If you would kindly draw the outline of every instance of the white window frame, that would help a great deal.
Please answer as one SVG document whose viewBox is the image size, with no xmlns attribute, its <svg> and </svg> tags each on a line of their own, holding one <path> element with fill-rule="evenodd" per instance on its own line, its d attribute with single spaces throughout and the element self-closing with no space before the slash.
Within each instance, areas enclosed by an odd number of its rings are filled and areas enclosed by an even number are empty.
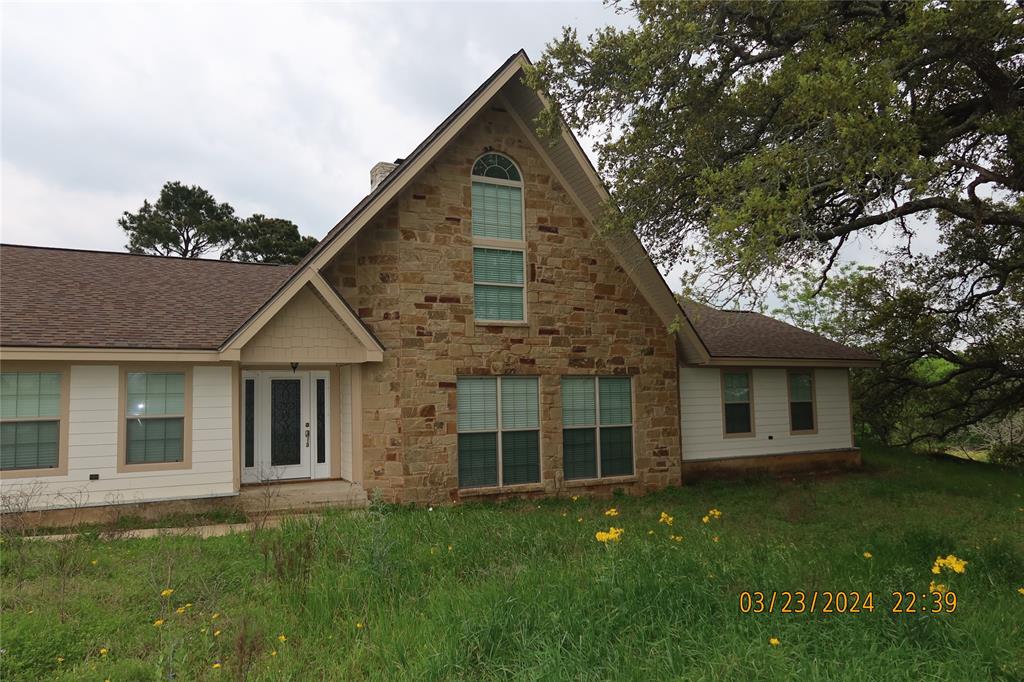
<svg viewBox="0 0 1024 682">
<path fill-rule="evenodd" d="M 619 375 L 599 375 L 585 378 L 593 379 L 595 403 L 595 423 L 591 425 L 576 425 L 568 426 L 562 421 L 562 431 L 569 430 L 595 429 L 596 478 L 565 478 L 567 482 L 594 481 L 604 479 L 601 466 L 601 446 L 600 431 L 602 427 L 613 428 L 630 427 L 632 463 L 632 474 L 618 474 L 607 477 L 612 479 L 636 476 L 636 430 L 635 426 L 636 406 L 633 376 L 623 377 Z M 631 422 L 601 425 L 600 383 L 601 378 L 625 378 L 629 381 Z M 579 379 L 581 375 L 564 375 L 565 378 Z M 564 476 L 564 438 L 563 441 L 563 459 L 562 463 Z"/>
<path fill-rule="evenodd" d="M 537 426 L 532 428 L 503 428 L 502 413 L 502 394 L 501 383 L 505 377 L 484 375 L 464 375 L 456 378 L 470 379 L 475 378 L 496 378 L 496 432 L 488 429 L 473 429 L 463 430 L 457 422 L 457 434 L 488 433 L 496 433 L 497 463 L 497 488 L 541 485 L 544 480 L 542 425 L 540 398 L 540 375 L 511 375 L 507 378 L 531 378 L 535 380 L 537 395 Z M 538 481 L 512 484 L 505 486 L 503 479 L 503 443 L 502 434 L 506 432 L 530 432 L 535 430 L 538 434 Z M 463 488 L 460 481 L 459 490 L 474 490 L 496 486 L 476 486 Z"/>
<path fill-rule="evenodd" d="M 474 320 L 477 325 L 486 326 L 500 325 L 505 326 L 527 326 L 528 322 L 527 294 L 528 266 L 527 260 L 528 252 L 526 238 L 525 185 L 522 180 L 515 181 L 476 175 L 471 170 L 470 183 L 478 182 L 510 187 L 520 188 L 522 231 L 522 238 L 518 240 L 509 240 L 496 238 L 478 237 L 472 234 L 472 217 L 470 228 L 473 249 L 484 248 L 508 251 L 517 251 L 523 253 L 523 285 L 503 283 L 477 282 L 473 273 L 474 292 L 477 284 L 521 289 L 522 295 L 523 320 L 484 319 L 476 318 L 474 300 Z M 515 167 L 521 178 L 524 176 L 521 169 L 512 158 L 501 152 L 489 151 L 477 157 L 470 168 L 475 167 L 480 158 L 489 154 L 496 154 L 505 158 Z"/>
</svg>

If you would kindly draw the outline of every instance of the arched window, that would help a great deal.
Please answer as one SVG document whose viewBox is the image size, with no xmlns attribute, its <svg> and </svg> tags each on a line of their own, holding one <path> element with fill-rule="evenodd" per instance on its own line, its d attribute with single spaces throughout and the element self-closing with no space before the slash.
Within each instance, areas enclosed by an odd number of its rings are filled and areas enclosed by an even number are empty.
<svg viewBox="0 0 1024 682">
<path fill-rule="evenodd" d="M 483 155 L 474 163 L 471 176 L 472 196 L 473 267 L 475 318 L 489 323 L 500 322 L 524 322 L 526 318 L 525 293 L 525 266 L 526 245 L 524 231 L 522 175 L 514 162 L 504 155 L 491 152 Z"/>
</svg>

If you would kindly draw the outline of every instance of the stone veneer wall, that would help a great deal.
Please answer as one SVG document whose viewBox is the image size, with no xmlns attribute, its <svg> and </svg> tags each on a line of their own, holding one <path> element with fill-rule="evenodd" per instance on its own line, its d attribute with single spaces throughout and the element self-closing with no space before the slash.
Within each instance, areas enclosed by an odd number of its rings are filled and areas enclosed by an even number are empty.
<svg viewBox="0 0 1024 682">
<path fill-rule="evenodd" d="M 367 490 L 380 489 L 386 501 L 431 503 L 459 498 L 457 457 L 456 380 L 458 375 L 539 375 L 543 493 L 562 488 L 560 376 L 566 375 L 634 375 L 636 481 L 615 484 L 637 493 L 680 482 L 680 450 L 676 352 L 673 338 L 601 242 L 515 121 L 504 110 L 486 109 L 386 210 L 341 252 L 325 273 L 386 347 L 384 362 L 363 366 L 363 483 Z M 518 163 L 524 178 L 526 240 L 528 244 L 527 323 L 522 326 L 476 325 L 473 312 L 470 167 L 488 149 L 506 154 Z"/>
</svg>

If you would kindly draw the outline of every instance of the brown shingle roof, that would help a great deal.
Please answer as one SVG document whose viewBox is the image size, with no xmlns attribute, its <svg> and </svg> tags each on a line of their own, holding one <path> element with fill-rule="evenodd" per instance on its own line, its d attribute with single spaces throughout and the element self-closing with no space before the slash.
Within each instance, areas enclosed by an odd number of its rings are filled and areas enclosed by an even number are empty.
<svg viewBox="0 0 1024 682">
<path fill-rule="evenodd" d="M 0 247 L 0 346 L 178 349 L 216 349 L 244 323 L 291 274 L 295 266 L 278 266 L 50 248 L 4 245 Z"/>
<path fill-rule="evenodd" d="M 681 305 L 712 357 L 779 359 L 803 359 L 841 361 L 876 361 L 876 357 L 865 351 L 838 343 L 819 335 L 755 312 L 721 310 L 685 300 Z"/>
</svg>

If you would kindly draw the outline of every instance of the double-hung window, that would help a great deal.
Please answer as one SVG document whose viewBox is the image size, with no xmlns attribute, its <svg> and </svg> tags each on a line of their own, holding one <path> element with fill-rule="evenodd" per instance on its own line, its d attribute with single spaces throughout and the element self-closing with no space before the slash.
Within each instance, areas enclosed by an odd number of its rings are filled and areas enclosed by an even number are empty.
<svg viewBox="0 0 1024 682">
<path fill-rule="evenodd" d="M 502 154 L 488 153 L 478 159 L 473 166 L 471 177 L 474 304 L 476 320 L 484 322 L 525 322 L 525 281 L 526 245 L 524 236 L 523 189 L 521 174 L 513 162 Z"/>
<path fill-rule="evenodd" d="M 56 469 L 60 466 L 62 395 L 62 375 L 58 372 L 1 372 L 0 377 L 0 470 L 8 471 L 44 469 Z"/>
<path fill-rule="evenodd" d="M 146 464 L 180 463 L 185 461 L 186 447 L 187 382 L 185 371 L 135 372 L 131 371 L 126 374 L 125 435 L 125 463 L 129 465 Z"/>
<path fill-rule="evenodd" d="M 816 413 L 814 401 L 814 375 L 812 370 L 790 370 L 788 374 L 788 385 L 791 428 L 791 432 L 795 434 L 801 433 L 810 434 L 816 432 Z"/>
<path fill-rule="evenodd" d="M 631 382 L 628 377 L 563 377 L 561 384 L 563 423 L 563 467 L 565 480 L 598 478 L 634 474 Z"/>
<path fill-rule="evenodd" d="M 752 386 L 751 375 L 749 370 L 722 370 L 723 409 L 724 431 L 725 436 L 753 436 Z"/>
<path fill-rule="evenodd" d="M 457 383 L 458 470 L 460 488 L 500 486 L 540 482 L 538 383 L 537 377 L 461 377 Z"/>
</svg>

